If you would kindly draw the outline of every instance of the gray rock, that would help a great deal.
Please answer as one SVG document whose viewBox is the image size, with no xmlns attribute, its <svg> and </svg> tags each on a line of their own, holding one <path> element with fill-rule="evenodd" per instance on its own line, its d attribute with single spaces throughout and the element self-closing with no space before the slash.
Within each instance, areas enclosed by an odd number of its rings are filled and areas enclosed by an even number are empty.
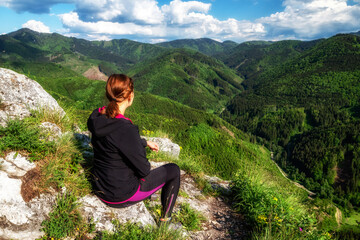
<svg viewBox="0 0 360 240">
<path fill-rule="evenodd" d="M 174 143 L 169 139 L 168 138 L 150 137 L 144 137 L 146 140 L 155 142 L 156 143 L 159 145 L 159 151 L 166 153 L 173 157 L 178 158 L 178 157 L 180 153 L 180 147 L 178 144 Z"/>
<path fill-rule="evenodd" d="M 60 137 L 61 137 L 62 133 L 61 129 L 56 124 L 48 122 L 44 122 L 40 124 L 40 127 L 42 130 L 46 135 L 46 139 L 49 141 L 53 141 Z"/>
<path fill-rule="evenodd" d="M 21 188 L 22 182 L 21 177 L 28 171 L 34 168 L 35 164 L 28 161 L 19 154 L 11 152 L 2 160 L 0 171 L 0 239 L 35 239 L 40 238 L 44 233 L 40 231 L 42 222 L 51 210 L 55 200 L 54 196 L 42 194 L 40 197 L 34 199 L 29 202 L 24 201 L 21 195 Z"/>
<path fill-rule="evenodd" d="M 2 159 L 1 169 L 0 170 L 4 172 L 10 177 L 14 178 L 18 178 L 23 176 L 27 173 L 26 172 L 36 167 L 34 163 L 30 163 L 27 159 L 16 152 L 11 152 L 4 158 L 6 159 Z"/>
<path fill-rule="evenodd" d="M 30 79 L 24 75 L 20 74 L 8 69 L 0 68 L 0 115 L 0 125 L 6 126 L 6 122 L 10 119 L 18 118 L 21 119 L 30 115 L 30 110 L 32 109 L 36 110 L 45 109 L 58 112 L 62 116 L 66 115 L 65 114 L 64 110 L 59 106 L 55 99 L 42 88 L 40 84 L 35 81 Z"/>
<path fill-rule="evenodd" d="M 113 224 L 110 222 L 114 219 L 116 219 L 121 223 L 131 222 L 135 223 L 139 223 L 143 226 L 148 225 L 154 225 L 156 224 L 153 218 L 142 201 L 132 206 L 124 208 L 112 208 L 107 206 L 102 202 L 94 195 L 88 195 L 79 200 L 80 204 L 81 202 L 80 211 L 83 214 L 81 215 L 87 219 L 92 219 L 95 223 L 95 227 L 97 231 L 104 231 L 102 230 L 113 231 Z"/>
<path fill-rule="evenodd" d="M 78 132 L 74 133 L 74 137 L 80 142 L 82 147 L 86 149 L 91 149 L 91 142 L 90 133 L 89 131 L 85 131 L 83 132 Z"/>
</svg>

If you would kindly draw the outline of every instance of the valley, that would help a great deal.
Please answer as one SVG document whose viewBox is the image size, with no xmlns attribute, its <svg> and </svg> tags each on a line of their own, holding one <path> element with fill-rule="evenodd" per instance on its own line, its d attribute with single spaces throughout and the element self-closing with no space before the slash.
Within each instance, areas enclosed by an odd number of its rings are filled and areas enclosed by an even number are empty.
<svg viewBox="0 0 360 240">
<path fill-rule="evenodd" d="M 180 167 L 188 170 L 199 179 L 202 173 L 214 175 L 233 182 L 232 193 L 229 197 L 234 209 L 245 215 L 246 222 L 258 228 L 250 230 L 259 238 L 272 229 L 272 237 L 287 236 L 282 239 L 316 239 L 320 236 L 333 236 L 325 239 L 356 239 L 360 234 L 358 219 L 360 203 L 360 37 L 356 34 L 340 34 L 329 38 L 310 41 L 287 40 L 274 42 L 258 41 L 239 43 L 228 41 L 222 43 L 209 39 L 186 39 L 156 44 L 141 43 L 125 39 L 106 41 L 90 41 L 53 34 L 36 33 L 28 29 L 21 29 L 15 32 L 0 36 L 0 66 L 24 74 L 40 83 L 74 119 L 82 129 L 86 131 L 86 119 L 93 109 L 107 104 L 103 93 L 107 76 L 113 73 L 124 73 L 134 78 L 136 95 L 134 104 L 128 115 L 141 130 L 152 130 L 154 134 L 168 136 L 183 148 Z M 286 173 L 291 182 L 283 176 L 272 160 Z M 295 186 L 292 182 L 302 185 L 316 195 Z M 208 186 L 202 182 L 204 191 Z M 307 231 L 299 232 L 299 227 Z"/>
</svg>

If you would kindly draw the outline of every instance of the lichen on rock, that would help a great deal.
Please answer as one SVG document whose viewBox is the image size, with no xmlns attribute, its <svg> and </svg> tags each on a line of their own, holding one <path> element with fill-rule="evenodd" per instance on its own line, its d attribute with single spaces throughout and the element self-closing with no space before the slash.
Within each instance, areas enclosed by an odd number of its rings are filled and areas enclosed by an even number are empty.
<svg viewBox="0 0 360 240">
<path fill-rule="evenodd" d="M 0 126 L 6 126 L 6 122 L 10 119 L 23 119 L 31 114 L 30 110 L 34 110 L 45 109 L 57 112 L 61 115 L 65 115 L 64 111 L 59 105 L 55 99 L 42 88 L 40 84 L 24 75 L 20 74 L 8 69 L 0 68 L 0 100 L 1 104 L 0 111 Z"/>
</svg>

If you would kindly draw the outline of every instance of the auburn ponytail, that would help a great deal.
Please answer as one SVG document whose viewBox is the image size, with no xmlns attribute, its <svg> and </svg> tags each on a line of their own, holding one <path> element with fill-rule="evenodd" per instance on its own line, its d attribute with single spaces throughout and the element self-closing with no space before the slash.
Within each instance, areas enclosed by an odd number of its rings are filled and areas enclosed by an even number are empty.
<svg viewBox="0 0 360 240">
<path fill-rule="evenodd" d="M 128 99 L 130 95 L 134 90 L 134 87 L 133 80 L 129 77 L 123 74 L 113 74 L 108 78 L 106 86 L 106 96 L 109 101 L 109 103 L 107 107 L 103 109 L 102 108 L 101 114 L 106 114 L 106 116 L 110 118 L 114 118 L 119 114 L 120 114 L 117 103 Z"/>
</svg>

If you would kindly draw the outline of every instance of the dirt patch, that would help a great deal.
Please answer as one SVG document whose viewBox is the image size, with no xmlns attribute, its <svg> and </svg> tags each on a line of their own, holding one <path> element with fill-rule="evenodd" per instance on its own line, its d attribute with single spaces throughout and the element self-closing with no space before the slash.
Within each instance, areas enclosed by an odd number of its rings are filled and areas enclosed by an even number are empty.
<svg viewBox="0 0 360 240">
<path fill-rule="evenodd" d="M 221 128 L 228 133 L 231 137 L 235 138 L 235 134 L 227 128 L 224 126 L 221 127 Z"/>
<path fill-rule="evenodd" d="M 6 105 L 5 104 L 0 102 L 0 110 L 3 111 L 6 109 Z"/>
<path fill-rule="evenodd" d="M 335 217 L 338 224 L 338 226 L 340 226 L 342 221 L 342 213 L 336 206 L 336 210 Z"/>
<path fill-rule="evenodd" d="M 231 204 L 228 203 L 225 196 L 206 196 L 202 195 L 201 191 L 197 188 L 196 184 L 190 175 L 184 173 L 181 177 L 181 189 L 189 195 L 189 198 L 178 197 L 178 203 L 184 202 L 189 203 L 192 208 L 197 210 L 205 216 L 207 220 L 202 225 L 202 230 L 200 231 L 190 233 L 190 238 L 199 240 L 206 239 L 246 239 L 249 232 L 249 227 L 244 219 L 244 216 L 236 212 L 231 208 Z"/>
<path fill-rule="evenodd" d="M 39 186 L 41 178 L 41 174 L 39 168 L 37 167 L 29 171 L 22 177 L 21 194 L 25 202 L 29 202 L 32 199 L 40 195 L 41 192 Z"/>
<path fill-rule="evenodd" d="M 108 77 L 103 73 L 99 70 L 99 67 L 95 66 L 89 69 L 84 73 L 82 74 L 87 78 L 93 80 L 100 80 L 107 81 Z"/>
</svg>

